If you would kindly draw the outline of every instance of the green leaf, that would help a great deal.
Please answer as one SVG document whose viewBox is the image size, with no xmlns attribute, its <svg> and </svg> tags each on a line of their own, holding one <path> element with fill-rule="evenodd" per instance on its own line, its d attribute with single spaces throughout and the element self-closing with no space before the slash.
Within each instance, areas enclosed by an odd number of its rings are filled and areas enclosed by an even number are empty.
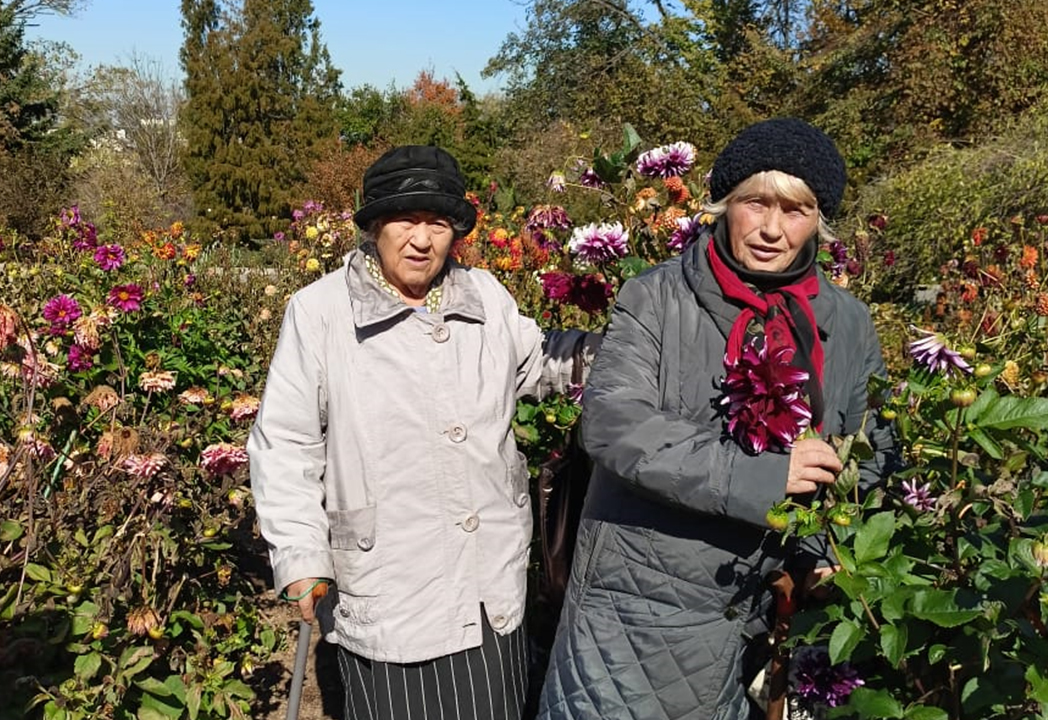
<svg viewBox="0 0 1048 720">
<path fill-rule="evenodd" d="M 947 646 L 940 644 L 935 644 L 928 647 L 927 655 L 929 663 L 934 665 L 940 662 L 946 656 Z"/>
<path fill-rule="evenodd" d="M 895 625 L 887 624 L 881 626 L 880 633 L 880 639 L 881 649 L 885 656 L 894 668 L 898 668 L 899 664 L 905 653 L 908 637 L 908 629 L 906 625 Z"/>
<path fill-rule="evenodd" d="M 85 655 L 81 655 L 76 658 L 74 662 L 74 672 L 76 676 L 85 681 L 92 679 L 97 673 L 101 667 L 102 663 L 102 656 L 97 652 L 92 652 Z"/>
<path fill-rule="evenodd" d="M 851 453 L 849 457 L 860 461 L 871 460 L 874 456 L 874 450 L 872 444 L 865 433 L 861 428 L 853 437 L 853 442 L 851 448 Z"/>
<path fill-rule="evenodd" d="M 147 677 L 134 681 L 135 685 L 150 694 L 159 697 L 168 697 L 172 695 L 172 691 L 167 685 L 156 678 L 152 677 Z"/>
<path fill-rule="evenodd" d="M 928 588 L 916 590 L 910 604 L 910 609 L 913 616 L 933 623 L 941 627 L 956 627 L 972 620 L 981 615 L 981 610 L 966 610 L 958 607 L 955 600 L 956 590 L 941 590 Z"/>
<path fill-rule="evenodd" d="M 969 437 L 974 441 L 992 458 L 999 461 L 1003 456 L 1003 448 L 983 430 L 974 426 L 968 430 Z"/>
<path fill-rule="evenodd" d="M 35 581 L 40 582 L 49 583 L 53 582 L 51 571 L 47 567 L 33 563 L 28 563 L 25 568 L 26 575 Z"/>
<path fill-rule="evenodd" d="M 841 621 L 833 630 L 829 643 L 830 662 L 834 665 L 849 659 L 852 652 L 865 635 L 865 629 L 852 621 Z"/>
<path fill-rule="evenodd" d="M 203 630 L 205 625 L 202 619 L 197 615 L 186 610 L 175 610 L 170 614 L 170 619 L 175 620 L 180 620 L 185 622 L 197 630 Z"/>
<path fill-rule="evenodd" d="M 0 523 L 0 542 L 10 542 L 16 540 L 24 534 L 24 530 L 19 522 L 12 520 L 5 520 Z"/>
<path fill-rule="evenodd" d="M 14 617 L 15 604 L 14 600 L 17 596 L 19 587 L 18 583 L 10 583 L 7 590 L 0 598 L 0 619 L 9 620 Z"/>
<path fill-rule="evenodd" d="M 118 664 L 118 668 L 120 676 L 125 679 L 129 679 L 141 672 L 151 664 L 155 656 L 154 648 L 141 646 L 132 646 L 125 649 L 120 658 Z"/>
<path fill-rule="evenodd" d="M 912 705 L 907 708 L 904 715 L 905 720 L 948 720 L 949 716 L 947 712 L 941 708 L 921 705 Z"/>
<path fill-rule="evenodd" d="M 1020 520 L 1024 520 L 1030 517 L 1033 510 L 1036 497 L 1031 487 L 1024 487 L 1016 494 L 1013 506 Z"/>
<path fill-rule="evenodd" d="M 74 538 L 81 547 L 88 548 L 90 544 L 86 534 L 82 528 L 78 527 L 74 533 Z"/>
<path fill-rule="evenodd" d="M 162 700 L 151 694 L 147 693 L 142 696 L 140 710 L 139 708 L 140 717 L 143 710 L 148 710 L 157 714 L 149 716 L 151 720 L 156 719 L 169 718 L 176 720 L 182 716 L 183 710 L 181 703 L 174 705 Z M 158 683 L 166 692 L 167 688 L 162 683 Z"/>
<path fill-rule="evenodd" d="M 623 280 L 629 279 L 637 275 L 650 267 L 650 263 L 642 258 L 631 255 L 621 259 L 618 262 L 619 273 Z"/>
<path fill-rule="evenodd" d="M 254 699 L 255 694 L 251 688 L 241 681 L 236 679 L 229 679 L 224 684 L 224 689 L 227 694 L 234 697 L 238 697 L 249 700 Z"/>
<path fill-rule="evenodd" d="M 190 720 L 197 720 L 201 704 L 202 696 L 202 687 L 198 685 L 193 685 L 187 689 L 186 696 L 186 707 L 188 714 Z"/>
<path fill-rule="evenodd" d="M 1025 678 L 1029 685 L 1029 698 L 1043 704 L 1048 704 L 1048 680 L 1040 672 L 1035 665 L 1031 665 L 1026 668 Z"/>
<path fill-rule="evenodd" d="M 869 718 L 900 719 L 904 717 L 903 708 L 900 702 L 886 690 L 874 690 L 863 687 L 857 687 L 849 696 L 848 707 L 857 710 L 861 717 Z"/>
<path fill-rule="evenodd" d="M 100 610 L 99 606 L 90 601 L 83 601 L 76 609 L 72 618 L 71 631 L 74 636 L 81 636 L 87 633 L 92 628 Z"/>
<path fill-rule="evenodd" d="M 848 573 L 854 574 L 858 568 L 850 549 L 844 546 L 838 545 L 836 551 L 836 555 L 837 559 L 840 563 L 842 568 Z M 835 580 L 842 574 L 837 572 L 834 576 Z"/>
<path fill-rule="evenodd" d="M 633 126 L 629 123 L 625 123 L 623 127 L 624 140 L 623 144 L 622 155 L 629 158 L 632 153 L 639 148 L 642 142 L 640 137 Z"/>
<path fill-rule="evenodd" d="M 907 601 L 910 596 L 909 593 L 898 591 L 889 595 L 883 599 L 880 609 L 882 615 L 886 621 L 891 622 L 905 618 L 907 614 L 905 607 Z"/>
<path fill-rule="evenodd" d="M 186 705 L 186 686 L 184 681 L 180 675 L 170 675 L 164 680 L 164 684 L 172 696 L 178 700 L 182 705 Z"/>
<path fill-rule="evenodd" d="M 849 599 L 855 599 L 867 592 L 870 586 L 868 580 L 861 576 L 841 572 L 833 574 L 833 583 L 847 595 Z"/>
<path fill-rule="evenodd" d="M 1034 397 L 1025 398 L 1010 395 L 998 397 L 986 407 L 985 412 L 981 412 L 977 418 L 972 417 L 971 412 L 978 402 L 969 408 L 969 418 L 978 427 L 986 429 L 1004 430 L 1022 428 L 1039 430 L 1048 429 L 1048 398 Z M 995 391 L 987 389 L 983 394 Z"/>
<path fill-rule="evenodd" d="M 890 510 L 872 515 L 857 531 L 855 542 L 855 558 L 857 563 L 861 564 L 884 557 L 887 553 L 890 541 L 895 528 L 895 516 Z"/>
</svg>

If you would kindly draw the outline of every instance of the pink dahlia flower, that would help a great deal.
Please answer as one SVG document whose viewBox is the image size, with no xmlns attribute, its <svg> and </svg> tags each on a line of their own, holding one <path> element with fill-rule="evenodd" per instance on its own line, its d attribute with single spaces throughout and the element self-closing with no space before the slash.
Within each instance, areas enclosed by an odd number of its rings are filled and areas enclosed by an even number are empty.
<svg viewBox="0 0 1048 720">
<path fill-rule="evenodd" d="M 620 222 L 599 224 L 593 223 L 575 229 L 569 242 L 569 249 L 583 261 L 592 264 L 600 264 L 612 261 L 623 257 L 628 253 L 628 233 Z"/>
<path fill-rule="evenodd" d="M 810 424 L 811 412 L 804 395 L 808 373 L 791 365 L 792 348 L 783 347 L 769 353 L 763 344 L 754 339 L 746 345 L 737 361 L 732 364 L 725 360 L 726 376 L 722 386 L 726 395 L 721 402 L 726 408 L 728 433 L 747 451 L 757 454 L 769 448 L 783 449 L 792 447 L 793 443 Z"/>
<path fill-rule="evenodd" d="M 82 314 L 81 308 L 75 299 L 68 295 L 62 294 L 49 299 L 42 310 L 43 317 L 51 323 L 50 333 L 59 334 L 72 325 Z"/>
<path fill-rule="evenodd" d="M 663 178 L 681 176 L 688 172 L 694 165 L 696 153 L 695 147 L 688 142 L 677 142 L 669 145 L 661 146 L 640 155 L 636 163 L 636 170 L 639 175 L 650 178 L 658 177 Z"/>
<path fill-rule="evenodd" d="M 98 246 L 94 253 L 94 260 L 99 266 L 103 270 L 108 272 L 119 268 L 125 263 L 126 257 L 124 250 L 120 245 L 116 244 Z"/>
<path fill-rule="evenodd" d="M 124 312 L 133 312 L 141 309 L 141 303 L 144 295 L 141 287 L 134 283 L 114 286 L 109 292 L 107 299 L 108 304 Z"/>
<path fill-rule="evenodd" d="M 203 469 L 216 476 L 231 474 L 246 464 L 249 458 L 245 449 L 230 443 L 223 442 L 210 445 L 201 452 L 201 465 Z"/>
</svg>

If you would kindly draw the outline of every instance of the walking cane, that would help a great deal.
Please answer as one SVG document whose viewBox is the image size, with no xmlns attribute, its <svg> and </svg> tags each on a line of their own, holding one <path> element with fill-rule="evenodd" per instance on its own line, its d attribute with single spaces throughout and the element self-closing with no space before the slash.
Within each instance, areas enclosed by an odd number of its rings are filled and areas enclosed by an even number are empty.
<svg viewBox="0 0 1048 720">
<path fill-rule="evenodd" d="M 794 582 L 789 573 L 775 570 L 770 583 L 775 599 L 775 623 L 772 633 L 773 642 L 769 684 L 769 696 L 766 716 L 767 720 L 781 720 L 784 716 L 789 677 L 789 652 L 782 644 L 787 638 L 791 619 L 796 609 L 794 594 Z"/>
<path fill-rule="evenodd" d="M 312 624 L 303 619 L 299 623 L 299 628 L 297 645 L 287 711 L 286 720 L 298 720 L 299 708 L 304 683 L 311 638 Z M 323 582 L 316 585 L 311 592 L 315 610 L 317 602 L 327 593 L 328 584 Z"/>
</svg>

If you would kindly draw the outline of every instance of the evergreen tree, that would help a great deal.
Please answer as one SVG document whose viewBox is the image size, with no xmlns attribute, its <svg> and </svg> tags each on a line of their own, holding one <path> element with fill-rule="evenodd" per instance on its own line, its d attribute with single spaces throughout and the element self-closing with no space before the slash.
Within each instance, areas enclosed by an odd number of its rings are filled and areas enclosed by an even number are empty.
<svg viewBox="0 0 1048 720">
<path fill-rule="evenodd" d="M 193 187 L 198 219 L 205 230 L 239 240 L 264 237 L 285 226 L 293 204 L 301 201 L 305 179 L 321 142 L 336 135 L 335 107 L 340 89 L 337 71 L 333 69 L 309 0 L 245 0 L 239 8 L 213 0 L 182 0 L 184 39 L 181 62 L 186 73 L 187 102 L 181 120 L 187 142 L 185 164 Z"/>
<path fill-rule="evenodd" d="M 0 225 L 8 225 L 29 234 L 39 231 L 46 215 L 57 210 L 54 206 L 69 174 L 69 159 L 82 145 L 82 137 L 62 124 L 59 117 L 60 97 L 57 81 L 41 55 L 30 50 L 25 41 L 24 32 L 26 20 L 34 14 L 48 9 L 40 3 L 0 2 L 0 174 L 4 179 L 0 193 Z"/>
</svg>

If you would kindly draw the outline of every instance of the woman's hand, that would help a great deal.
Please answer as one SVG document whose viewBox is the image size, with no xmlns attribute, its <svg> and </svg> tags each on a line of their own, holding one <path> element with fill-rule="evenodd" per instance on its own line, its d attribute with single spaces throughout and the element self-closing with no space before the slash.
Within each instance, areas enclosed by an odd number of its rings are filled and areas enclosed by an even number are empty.
<svg viewBox="0 0 1048 720">
<path fill-rule="evenodd" d="M 304 578 L 287 585 L 282 594 L 292 602 L 296 602 L 305 621 L 311 623 L 315 618 L 315 603 L 326 594 L 328 586 L 328 580 L 313 578 Z"/>
<path fill-rule="evenodd" d="M 796 442 L 790 454 L 790 462 L 786 486 L 786 494 L 804 494 L 814 492 L 820 483 L 831 484 L 835 481 L 837 473 L 841 471 L 842 465 L 836 453 L 829 444 L 818 438 L 808 438 Z"/>
<path fill-rule="evenodd" d="M 803 594 L 818 600 L 823 600 L 828 597 L 833 586 L 832 583 L 826 583 L 820 584 L 824 579 L 829 577 L 840 570 L 840 566 L 832 566 L 815 568 L 808 573 L 805 578 L 803 588 Z"/>
</svg>

